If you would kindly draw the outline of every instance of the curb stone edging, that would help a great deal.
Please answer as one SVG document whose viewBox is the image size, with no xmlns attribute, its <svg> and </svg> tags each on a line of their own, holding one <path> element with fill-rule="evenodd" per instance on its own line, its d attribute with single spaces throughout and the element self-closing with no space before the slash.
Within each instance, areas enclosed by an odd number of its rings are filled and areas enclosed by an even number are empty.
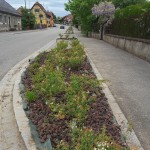
<svg viewBox="0 0 150 150">
<path fill-rule="evenodd" d="M 142 146 L 133 129 L 130 131 L 128 131 L 129 126 L 128 121 L 123 113 L 120 108 L 111 92 L 107 85 L 108 84 L 102 83 L 103 91 L 105 94 L 108 100 L 108 102 L 115 118 L 118 124 L 121 128 L 122 135 L 123 134 L 126 138 L 126 140 L 125 140 L 127 144 L 130 148 L 138 148 L 138 150 L 144 150 Z M 96 76 L 98 80 L 104 80 L 102 76 L 96 67 L 89 55 L 85 47 L 85 51 L 89 61 Z"/>
<path fill-rule="evenodd" d="M 36 146 L 32 138 L 31 131 L 30 133 L 30 128 L 28 124 L 29 121 L 23 109 L 22 102 L 22 97 L 21 97 L 19 85 L 21 81 L 21 76 L 25 69 L 29 64 L 29 60 L 30 60 L 36 57 L 40 52 L 47 51 L 55 45 L 56 38 L 46 45 L 35 52 L 21 61 L 17 64 L 9 71 L 8 72 L 0 82 L 0 114 L 1 112 L 1 107 L 2 103 L 1 102 L 5 99 L 7 102 L 7 99 L 12 99 L 12 103 L 14 115 L 17 125 L 19 137 L 18 138 L 22 137 L 21 138 L 22 141 L 25 146 L 23 147 L 28 150 L 36 150 Z M 6 144 L 4 142 L 2 146 Z M 5 149 L 6 147 L 4 146 L 3 148 Z M 7 90 L 7 94 L 6 92 Z M 7 141 L 6 142 L 7 144 Z"/>
<path fill-rule="evenodd" d="M 30 130 L 29 121 L 26 115 L 24 110 L 23 109 L 22 102 L 22 98 L 20 94 L 20 89 L 19 85 L 21 80 L 21 76 L 22 74 L 25 70 L 26 69 L 22 69 L 18 74 L 18 76 L 16 78 L 13 91 L 13 101 L 14 111 L 16 119 L 17 124 L 19 129 L 19 131 L 21 135 L 27 149 L 28 150 L 36 150 L 36 146 L 34 140 L 33 141 L 32 136 Z"/>
<path fill-rule="evenodd" d="M 24 109 L 23 111 L 22 98 L 20 91 L 20 85 L 23 72 L 24 72 L 29 65 L 30 63 L 28 62 L 29 58 L 31 60 L 38 56 L 39 53 L 45 51 L 49 51 L 50 48 L 54 46 L 56 42 L 55 41 L 57 40 L 54 40 L 45 46 L 45 49 L 42 48 L 38 51 L 34 53 L 28 57 L 23 60 L 23 61 L 26 60 L 26 62 L 24 66 L 23 66 L 21 70 L 18 74 L 15 81 L 13 92 L 13 103 L 15 115 L 17 123 L 19 130 L 20 133 L 27 149 L 28 150 L 37 150 L 36 144 L 35 143 L 32 137 L 29 124 L 29 120 L 26 115 Z"/>
</svg>

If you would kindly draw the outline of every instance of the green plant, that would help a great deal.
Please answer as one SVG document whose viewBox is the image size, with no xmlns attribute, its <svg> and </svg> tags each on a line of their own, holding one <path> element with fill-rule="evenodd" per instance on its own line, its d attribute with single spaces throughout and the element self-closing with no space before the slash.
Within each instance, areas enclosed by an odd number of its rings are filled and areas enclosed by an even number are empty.
<svg viewBox="0 0 150 150">
<path fill-rule="evenodd" d="M 66 34 L 65 37 L 67 40 L 69 38 L 69 34 Z"/>
<path fill-rule="evenodd" d="M 67 92 L 66 97 L 65 95 L 66 100 L 66 104 L 64 108 L 65 108 L 64 111 L 65 109 L 65 114 L 69 115 L 70 117 L 74 118 L 79 126 L 82 126 L 83 120 L 88 108 L 88 104 L 87 95 L 86 93 L 82 91 L 82 92 L 75 93 L 71 87 Z"/>
<path fill-rule="evenodd" d="M 112 24 L 107 27 L 106 28 L 106 33 L 117 35 L 132 37 L 138 38 L 149 39 L 150 37 L 150 32 L 149 28 L 150 24 L 149 19 L 150 21 L 150 2 L 146 2 L 146 3 L 136 5 L 132 5 L 124 8 L 122 9 L 117 10 L 115 13 L 115 18 L 112 23 Z"/>
<path fill-rule="evenodd" d="M 127 131 L 131 132 L 133 128 L 131 122 L 129 122 L 128 121 L 127 126 L 128 124 Z"/>
<path fill-rule="evenodd" d="M 102 1 L 103 0 L 89 0 L 91 1 L 84 0 L 80 1 L 82 0 L 74 0 L 70 1 L 67 1 L 69 2 L 65 4 L 65 8 L 68 12 L 69 10 L 73 16 L 73 24 L 77 26 L 81 26 L 82 31 L 86 34 L 89 32 L 87 31 L 92 31 L 93 26 L 93 22 L 98 19 L 96 17 L 92 15 L 92 11 L 91 10 L 95 3 L 96 4 L 100 4 L 98 3 Z"/>
<path fill-rule="evenodd" d="M 22 8 L 21 12 L 22 10 L 22 19 L 21 17 L 22 24 L 22 28 L 23 30 L 30 29 L 34 29 L 35 24 L 36 20 L 34 14 L 27 9 L 23 8 Z"/>
<path fill-rule="evenodd" d="M 68 46 L 68 42 L 63 41 L 59 41 L 61 42 L 58 42 L 55 48 L 51 50 L 56 52 L 66 50 Z"/>
<path fill-rule="evenodd" d="M 72 48 L 78 46 L 80 44 L 79 40 L 72 40 L 71 44 Z"/>
<path fill-rule="evenodd" d="M 61 38 L 64 36 L 60 33 L 59 36 Z"/>
<path fill-rule="evenodd" d="M 65 33 L 68 34 L 73 34 L 74 32 L 73 31 L 73 27 L 71 25 L 66 31 Z"/>
<path fill-rule="evenodd" d="M 32 102 L 36 100 L 37 96 L 35 92 L 31 91 L 27 91 L 26 93 L 26 97 L 29 102 Z"/>
<path fill-rule="evenodd" d="M 59 66 L 62 66 L 66 68 L 74 69 L 78 69 L 83 63 L 85 59 L 85 54 L 83 46 L 77 41 L 79 40 L 72 40 L 71 45 L 70 43 L 71 47 L 70 49 L 67 49 L 68 45 L 68 43 L 67 43 L 63 41 L 62 41 L 58 43 L 56 48 L 53 50 L 57 52 L 56 54 L 55 52 L 55 57 L 57 61 L 57 64 L 59 64 Z"/>
<path fill-rule="evenodd" d="M 106 135 L 106 133 L 105 128 L 102 128 L 102 130 L 101 134 L 97 135 L 92 129 L 86 128 L 81 129 L 76 127 L 72 129 L 71 134 L 72 141 L 74 149 L 77 150 L 104 150 L 102 149 L 107 150 L 128 150 L 125 148 L 123 148 L 117 144 L 113 141 L 112 142 L 111 138 Z"/>
<path fill-rule="evenodd" d="M 64 77 L 61 71 L 55 71 L 47 73 L 47 75 L 45 77 L 44 82 L 41 83 L 41 91 L 47 95 L 50 95 L 55 96 L 57 94 L 65 91 L 65 86 Z"/>
<path fill-rule="evenodd" d="M 69 147 L 68 143 L 64 142 L 65 141 L 60 141 L 56 148 L 54 149 L 57 150 L 70 150 Z"/>
<path fill-rule="evenodd" d="M 97 87 L 98 88 L 103 81 L 101 81 L 103 80 L 99 81 L 95 78 L 87 76 L 82 76 L 72 75 L 70 78 L 70 83 L 72 87 L 74 87 L 75 92 L 76 90 L 79 91 L 82 89 L 88 89 L 86 88 L 91 89 L 95 89 L 95 91 Z"/>
<path fill-rule="evenodd" d="M 70 57 L 69 59 L 68 57 L 66 64 L 64 65 L 68 68 L 70 68 L 74 70 L 79 68 L 79 66 L 80 68 L 84 60 L 84 58 L 80 57 Z"/>
<path fill-rule="evenodd" d="M 142 9 L 142 5 L 133 5 L 126 7 L 127 8 L 117 10 L 115 14 L 115 17 L 116 19 L 119 18 L 117 19 L 122 18 L 123 19 L 124 17 L 124 19 L 129 17 L 133 17 L 136 16 L 137 18 L 138 14 L 140 16 L 144 11 Z"/>
<path fill-rule="evenodd" d="M 124 8 L 128 6 L 137 4 L 141 4 L 147 1 L 145 0 L 125 0 L 127 1 L 121 0 L 112 0 L 112 1 L 116 8 L 119 7 L 120 8 Z"/>
</svg>

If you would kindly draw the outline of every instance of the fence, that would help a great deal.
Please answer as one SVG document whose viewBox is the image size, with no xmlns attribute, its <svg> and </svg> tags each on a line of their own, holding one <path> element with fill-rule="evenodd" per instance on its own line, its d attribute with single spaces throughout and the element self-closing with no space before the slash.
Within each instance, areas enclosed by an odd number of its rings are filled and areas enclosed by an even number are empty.
<svg viewBox="0 0 150 150">
<path fill-rule="evenodd" d="M 150 39 L 150 12 L 148 12 L 143 15 L 141 16 L 136 16 L 132 17 L 134 16 L 127 18 L 118 18 L 114 19 L 114 20 L 110 26 L 106 27 L 105 33 L 108 34 L 118 35 L 121 36 L 132 37 L 144 39 Z"/>
</svg>

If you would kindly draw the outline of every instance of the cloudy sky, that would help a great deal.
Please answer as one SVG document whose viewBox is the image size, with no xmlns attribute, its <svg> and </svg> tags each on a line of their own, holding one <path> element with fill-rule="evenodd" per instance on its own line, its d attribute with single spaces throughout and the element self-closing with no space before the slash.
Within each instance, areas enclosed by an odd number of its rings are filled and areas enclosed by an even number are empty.
<svg viewBox="0 0 150 150">
<path fill-rule="evenodd" d="M 44 6 L 46 10 L 50 10 L 51 11 L 57 16 L 61 16 L 61 17 L 66 15 L 70 12 L 66 12 L 64 8 L 64 3 L 65 3 L 69 0 L 38 0 L 38 2 L 39 2 Z M 21 6 L 24 6 L 25 5 L 24 0 L 5 0 L 15 8 L 17 9 L 18 8 Z M 26 0 L 27 6 L 27 8 L 31 8 L 33 5 L 37 0 Z"/>
</svg>

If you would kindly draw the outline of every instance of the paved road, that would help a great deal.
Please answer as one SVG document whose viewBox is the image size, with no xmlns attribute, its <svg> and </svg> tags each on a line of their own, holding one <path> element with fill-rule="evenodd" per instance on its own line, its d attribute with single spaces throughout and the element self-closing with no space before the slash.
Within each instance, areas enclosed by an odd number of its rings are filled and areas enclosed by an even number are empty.
<svg viewBox="0 0 150 150">
<path fill-rule="evenodd" d="M 129 53 L 115 47 L 102 41 L 94 39 L 88 38 L 83 37 L 78 31 L 77 34 L 82 42 L 83 42 L 86 48 L 88 53 L 97 67 L 99 71 L 105 79 L 109 81 L 107 83 L 110 89 L 117 101 L 122 110 L 127 118 L 131 123 L 141 143 L 145 150 L 150 150 L 150 65 L 149 63 L 138 58 Z"/>
<path fill-rule="evenodd" d="M 0 81 L 8 71 L 9 70 L 16 64 L 23 59 L 34 52 L 42 47 L 57 37 L 59 33 L 63 32 L 65 30 L 61 30 L 57 27 L 55 28 L 50 28 L 46 30 L 33 31 L 29 32 L 20 32 L 0 33 Z"/>
</svg>

